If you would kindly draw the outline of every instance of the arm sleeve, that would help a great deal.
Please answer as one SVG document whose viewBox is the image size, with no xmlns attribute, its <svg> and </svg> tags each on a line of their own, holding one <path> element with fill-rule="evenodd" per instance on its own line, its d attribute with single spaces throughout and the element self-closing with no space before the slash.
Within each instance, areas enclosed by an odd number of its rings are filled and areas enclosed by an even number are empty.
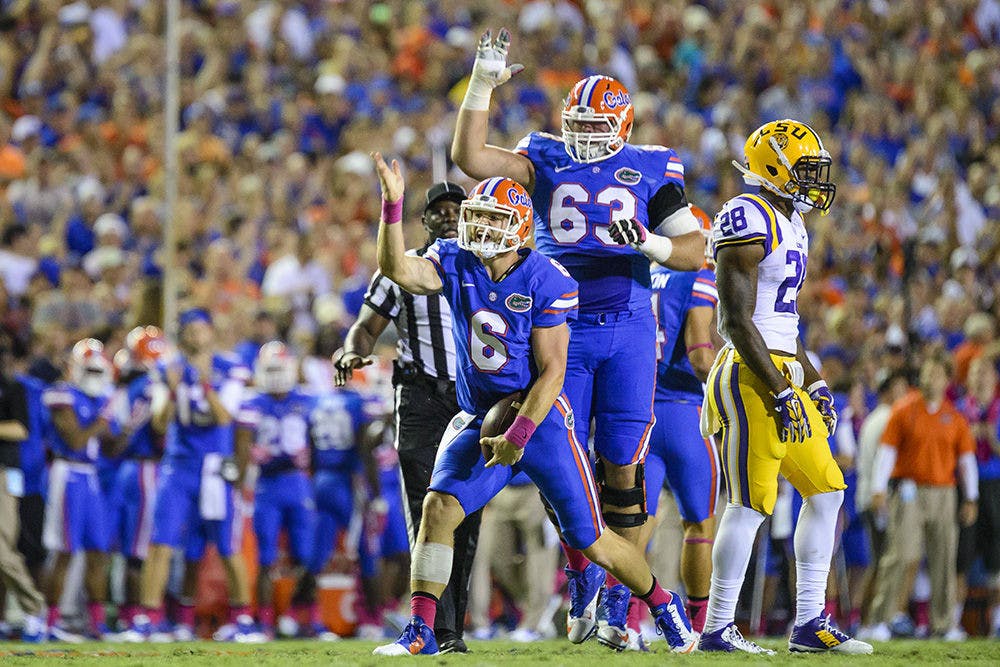
<svg viewBox="0 0 1000 667">
<path fill-rule="evenodd" d="M 378 270 L 372 278 L 364 298 L 364 303 L 386 319 L 393 320 L 399 312 L 400 308 L 397 296 L 398 287 Z"/>
<path fill-rule="evenodd" d="M 554 269 L 553 276 L 546 279 L 544 285 L 552 287 L 539 293 L 537 297 L 539 301 L 534 307 L 532 326 L 545 328 L 559 325 L 571 319 L 575 319 L 578 308 L 578 285 L 558 262 L 552 258 L 548 259 Z"/>
<path fill-rule="evenodd" d="M 455 242 L 446 242 L 446 240 L 440 239 L 427 248 L 424 258 L 430 260 L 433 264 L 441 280 L 445 293 L 449 292 L 449 287 L 454 269 L 454 263 L 455 253 L 457 246 Z"/>
<path fill-rule="evenodd" d="M 697 277 L 692 285 L 691 298 L 688 305 L 688 310 L 698 307 L 710 306 L 714 308 L 718 303 L 718 293 L 716 285 L 714 271 L 707 269 L 703 269 L 698 272 Z"/>
<path fill-rule="evenodd" d="M 243 402 L 240 406 L 235 419 L 237 426 L 251 429 L 256 428 L 260 421 L 261 416 L 259 408 L 254 400 L 251 400 Z"/>
<path fill-rule="evenodd" d="M 74 402 L 72 393 L 66 388 L 57 387 L 44 391 L 42 399 L 43 403 L 47 408 L 72 407 Z"/>
<path fill-rule="evenodd" d="M 719 250 L 724 247 L 754 243 L 760 243 L 765 245 L 765 251 L 770 251 L 768 242 L 772 234 L 770 220 L 764 208 L 751 201 L 738 197 L 728 201 L 714 219 L 712 229 L 714 249 L 716 256 Z"/>
</svg>

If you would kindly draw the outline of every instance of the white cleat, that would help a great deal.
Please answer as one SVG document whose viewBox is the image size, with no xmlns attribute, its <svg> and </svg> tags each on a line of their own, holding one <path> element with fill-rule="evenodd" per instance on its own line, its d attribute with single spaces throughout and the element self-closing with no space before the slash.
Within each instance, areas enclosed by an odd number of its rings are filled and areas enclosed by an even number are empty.
<svg viewBox="0 0 1000 667">
<path fill-rule="evenodd" d="M 282 615 L 277 619 L 276 627 L 277 635 L 282 638 L 294 638 L 298 636 L 300 627 L 298 622 L 290 616 L 286 615 Z"/>
<path fill-rule="evenodd" d="M 185 624 L 179 624 L 174 629 L 173 636 L 174 642 L 192 642 L 197 639 L 191 627 Z"/>
</svg>

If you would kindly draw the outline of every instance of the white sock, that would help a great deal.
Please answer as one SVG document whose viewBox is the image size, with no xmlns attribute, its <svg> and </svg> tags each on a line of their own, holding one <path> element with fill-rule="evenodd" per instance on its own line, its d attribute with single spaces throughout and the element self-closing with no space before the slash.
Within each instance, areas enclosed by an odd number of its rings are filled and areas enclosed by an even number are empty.
<svg viewBox="0 0 1000 667">
<path fill-rule="evenodd" d="M 725 627 L 734 621 L 736 607 L 757 532 L 765 517 L 755 510 L 741 506 L 730 504 L 723 515 L 716 536 L 712 552 L 713 570 L 704 632 L 713 632 Z"/>
<path fill-rule="evenodd" d="M 993 606 L 991 613 L 991 622 L 990 626 L 991 630 L 991 634 L 996 634 L 1000 629 L 1000 604 Z"/>
<path fill-rule="evenodd" d="M 822 614 L 825 606 L 825 595 L 835 539 L 835 532 L 838 514 L 843 500 L 843 490 L 813 495 L 803 501 L 794 537 L 794 549 L 796 560 L 796 625 L 801 625 Z"/>
</svg>

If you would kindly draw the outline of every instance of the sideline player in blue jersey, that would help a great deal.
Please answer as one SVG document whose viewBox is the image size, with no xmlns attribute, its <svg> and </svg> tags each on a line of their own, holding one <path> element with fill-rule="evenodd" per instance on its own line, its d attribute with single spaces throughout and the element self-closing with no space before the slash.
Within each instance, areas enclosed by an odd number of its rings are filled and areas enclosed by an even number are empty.
<svg viewBox="0 0 1000 667">
<path fill-rule="evenodd" d="M 136 639 L 148 637 L 153 630 L 164 627 L 163 600 L 173 550 L 185 547 L 185 557 L 192 557 L 192 545 L 203 545 L 206 539 L 215 542 L 226 570 L 232 620 L 243 619 L 237 625 L 243 634 L 253 634 L 252 619 L 247 613 L 250 598 L 243 561 L 238 552 L 239 527 L 232 486 L 241 476 L 247 459 L 241 451 L 234 462 L 233 418 L 239 407 L 249 372 L 233 355 L 213 353 L 212 345 L 215 335 L 210 315 L 200 308 L 182 312 L 180 319 L 179 354 L 161 360 L 157 370 L 166 385 L 165 399 L 152 406 L 152 426 L 158 433 L 167 433 L 166 450 L 154 510 L 154 525 L 148 555 L 142 570 L 141 601 L 144 612 L 135 617 L 132 629 Z"/>
<path fill-rule="evenodd" d="M 366 630 L 373 635 L 377 628 L 377 639 L 383 639 L 381 613 L 388 605 L 394 605 L 408 589 L 409 557 L 409 540 L 403 506 L 402 480 L 399 456 L 394 446 L 395 434 L 391 421 L 391 403 L 390 412 L 368 426 L 363 450 L 363 458 L 368 488 L 368 499 L 362 523 L 363 529 L 358 549 L 362 588 L 364 595 L 363 619 L 359 619 L 359 637 Z"/>
<path fill-rule="evenodd" d="M 645 478 L 650 516 L 656 517 L 659 492 L 665 478 L 679 506 L 684 528 L 684 541 L 681 551 L 681 576 L 688 599 L 687 609 L 694 631 L 702 632 L 710 585 L 715 506 L 719 489 L 719 467 L 715 443 L 701 435 L 699 427 L 704 382 L 713 363 L 715 346 L 712 339 L 718 295 L 713 270 L 707 266 L 696 272 L 676 272 L 660 267 L 652 268 L 653 301 L 658 323 L 658 359 L 655 407 L 656 422 L 652 434 Z M 630 630 L 637 628 L 630 614 Z M 711 220 L 705 216 L 704 220 L 710 229 Z"/>
<path fill-rule="evenodd" d="M 276 575 L 279 533 L 283 529 L 287 532 L 293 567 L 300 579 L 313 554 L 316 514 L 312 486 L 308 473 L 310 462 L 310 425 L 316 402 L 315 396 L 298 389 L 299 361 L 285 344 L 279 341 L 271 341 L 261 347 L 254 366 L 254 387 L 259 393 L 244 402 L 237 418 L 236 449 L 250 451 L 250 460 L 259 467 L 254 504 L 254 530 L 257 538 L 259 565 L 257 580 L 257 598 L 258 618 L 266 636 L 273 637 L 275 626 L 273 599 L 273 582 Z"/>
<path fill-rule="evenodd" d="M 378 237 L 378 262 L 383 274 L 412 294 L 444 293 L 452 311 L 460 411 L 443 436 L 412 557 L 411 576 L 411 621 L 398 640 L 374 651 L 382 655 L 435 654 L 438 650 L 433 630 L 438 598 L 448 582 L 452 567 L 454 530 L 466 515 L 481 508 L 519 471 L 527 473 L 554 511 L 565 542 L 607 567 L 646 601 L 673 651 L 688 652 L 696 642 L 678 596 L 658 586 L 637 547 L 605 528 L 586 452 L 573 432 L 573 413 L 563 390 L 569 334 L 567 321 L 576 315 L 578 284 L 556 261 L 522 246 L 530 232 L 533 213 L 526 189 L 509 178 L 495 177 L 479 183 L 461 205 L 458 240 L 437 240 L 423 257 L 406 254 L 401 226 L 403 181 L 397 161 L 389 168 L 377 152 L 375 158 L 382 186 L 383 208 Z M 503 397 L 527 391 L 516 418 L 503 435 L 479 437 L 483 416 Z"/>
<path fill-rule="evenodd" d="M 126 336 L 125 347 L 116 354 L 114 360 L 124 387 L 128 429 L 130 433 L 117 474 L 116 493 L 119 502 L 115 519 L 118 546 L 126 562 L 125 587 L 125 599 L 118 618 L 130 626 L 139 608 L 142 564 L 147 555 L 153 527 L 153 508 L 159 476 L 159 461 L 163 452 L 163 436 L 154 431 L 151 423 L 154 392 L 166 390 L 155 382 L 152 372 L 157 361 L 166 350 L 166 341 L 160 328 L 151 325 L 135 327 Z"/>
<path fill-rule="evenodd" d="M 521 183 L 531 194 L 535 212 L 535 242 L 541 252 L 559 261 L 579 284 L 579 317 L 569 325 L 572 332 L 564 388 L 575 414 L 577 439 L 586 444 L 593 419 L 596 473 L 605 520 L 612 529 L 638 545 L 644 541 L 646 516 L 643 467 L 653 420 L 652 410 L 656 368 L 655 321 L 650 306 L 650 260 L 684 271 L 696 270 L 703 264 L 705 241 L 686 203 L 682 163 L 674 151 L 665 147 L 628 144 L 634 117 L 629 90 L 609 76 L 592 76 L 578 82 L 567 96 L 562 113 L 562 137 L 536 132 L 525 137 L 513 151 L 487 144 L 490 91 L 522 67 L 505 63 L 511 36 L 504 28 L 492 44 L 488 31 L 481 40 L 466 96 L 459 112 L 452 152 L 455 162 L 474 179 L 500 174 Z M 595 631 L 596 609 L 605 574 L 572 549 L 567 549 L 571 607 L 567 629 L 571 641 L 582 642 Z M 621 650 L 620 635 L 598 638 Z"/>
<path fill-rule="evenodd" d="M 48 625 L 52 639 L 64 641 L 82 641 L 81 637 L 68 632 L 61 626 L 59 607 L 68 566 L 73 555 L 81 550 L 86 552 L 85 584 L 92 632 L 99 636 L 107 634 L 104 605 L 108 602 L 108 578 L 109 520 L 97 478 L 96 463 L 102 450 L 114 454 L 122 431 L 108 409 L 112 388 L 112 367 L 99 341 L 88 338 L 78 342 L 72 349 L 69 362 L 70 382 L 57 384 L 45 391 L 42 400 L 50 412 L 53 427 L 51 446 L 54 459 L 51 467 L 43 538 L 46 549 L 57 554 L 48 575 L 46 590 L 49 609 Z"/>
</svg>

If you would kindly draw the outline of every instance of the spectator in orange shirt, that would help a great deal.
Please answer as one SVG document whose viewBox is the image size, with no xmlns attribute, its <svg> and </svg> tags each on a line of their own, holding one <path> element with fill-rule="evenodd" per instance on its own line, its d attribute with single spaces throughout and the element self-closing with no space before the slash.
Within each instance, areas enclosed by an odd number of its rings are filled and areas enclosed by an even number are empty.
<svg viewBox="0 0 1000 667">
<path fill-rule="evenodd" d="M 918 391 L 912 392 L 894 406 L 881 440 L 873 471 L 871 504 L 874 512 L 888 515 L 887 534 L 888 547 L 879 564 L 880 577 L 872 611 L 872 619 L 878 623 L 873 638 L 888 639 L 888 629 L 885 625 L 894 613 L 901 613 L 921 560 L 926 555 L 932 590 L 931 599 L 932 627 L 934 633 L 951 640 L 965 637 L 953 618 L 958 527 L 956 523 L 956 472 L 961 471 L 965 499 L 959 515 L 964 526 L 976 521 L 978 490 L 978 475 L 975 456 L 975 441 L 967 421 L 945 395 L 952 369 L 947 353 L 939 352 L 928 356 L 921 366 Z"/>
</svg>

